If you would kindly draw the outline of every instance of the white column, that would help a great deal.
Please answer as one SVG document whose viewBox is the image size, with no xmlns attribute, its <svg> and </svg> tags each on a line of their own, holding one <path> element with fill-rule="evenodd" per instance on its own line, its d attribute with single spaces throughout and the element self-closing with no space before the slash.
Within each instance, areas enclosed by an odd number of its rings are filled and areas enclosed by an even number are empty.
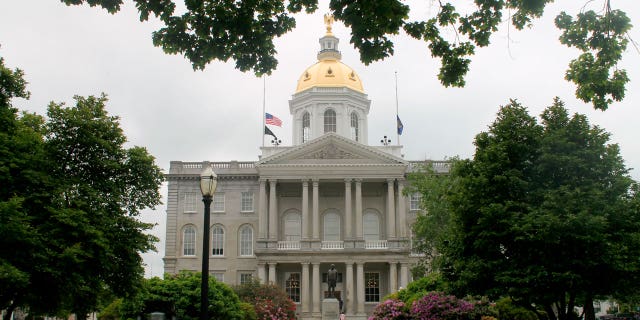
<svg viewBox="0 0 640 320">
<path fill-rule="evenodd" d="M 308 194 L 309 190 L 308 186 L 308 182 L 305 178 L 302 181 L 302 223 L 301 221 L 302 227 L 302 239 L 309 239 L 309 207 Z"/>
<path fill-rule="evenodd" d="M 302 312 L 305 313 L 309 311 L 309 292 L 310 294 L 309 287 L 309 262 L 303 262 L 302 264 L 301 287 L 301 296 Z"/>
<path fill-rule="evenodd" d="M 345 179 L 345 235 L 345 239 L 349 239 L 353 238 L 352 227 L 352 214 L 351 191 L 351 179 Z"/>
<path fill-rule="evenodd" d="M 363 229 L 362 222 L 363 224 L 362 199 L 362 179 L 355 179 L 356 186 L 355 191 L 355 208 L 356 212 L 355 214 L 356 224 L 355 222 L 356 228 L 356 236 L 358 240 L 363 240 Z"/>
<path fill-rule="evenodd" d="M 397 291 L 397 282 L 398 278 L 397 267 L 397 262 L 393 261 L 389 263 L 389 293 L 393 293 Z"/>
<path fill-rule="evenodd" d="M 313 266 L 312 271 L 312 310 L 315 314 L 320 312 L 320 300 L 321 302 L 320 294 L 321 290 L 320 285 L 320 267 L 319 269 L 320 263 L 315 261 L 312 265 Z"/>
<path fill-rule="evenodd" d="M 258 277 L 260 281 L 260 282 L 265 284 L 268 283 L 266 275 L 266 268 L 265 263 L 258 263 Z"/>
<path fill-rule="evenodd" d="M 277 233 L 277 221 L 278 223 L 277 216 L 278 216 L 277 211 L 277 193 L 276 189 L 277 179 L 270 179 L 269 182 L 270 186 L 269 195 L 269 239 L 273 241 L 278 240 Z"/>
<path fill-rule="evenodd" d="M 404 262 L 399 265 L 401 265 L 400 274 L 400 285 L 402 288 L 406 288 L 408 284 L 409 274 L 409 270 L 408 263 L 404 263 Z"/>
<path fill-rule="evenodd" d="M 408 237 L 407 231 L 408 225 L 407 219 L 406 204 L 406 198 L 403 193 L 404 185 L 404 180 L 399 179 L 398 182 L 397 208 L 398 227 L 399 237 L 404 238 Z"/>
<path fill-rule="evenodd" d="M 346 291 L 346 310 L 348 314 L 355 314 L 355 298 L 354 294 L 356 290 L 354 290 L 355 286 L 354 285 L 353 262 L 349 260 L 346 264 L 346 282 L 344 286 Z"/>
<path fill-rule="evenodd" d="M 259 239 L 266 239 L 267 235 L 267 225 L 268 225 L 267 221 L 266 198 L 266 182 L 264 179 L 260 179 L 259 202 L 258 214 L 259 216 Z"/>
<path fill-rule="evenodd" d="M 269 283 L 276 284 L 277 284 L 276 279 L 276 267 L 277 263 L 275 262 L 270 262 L 268 263 L 269 269 Z"/>
<path fill-rule="evenodd" d="M 365 301 L 364 295 L 365 291 L 364 276 L 364 262 L 357 262 L 357 298 L 357 314 L 364 314 L 364 299 Z"/>
<path fill-rule="evenodd" d="M 320 239 L 319 234 L 320 225 L 319 210 L 319 182 L 317 178 L 314 178 L 312 181 L 313 188 L 312 195 L 313 199 L 312 200 L 312 207 L 313 223 L 312 221 L 313 229 L 313 239 L 317 240 Z"/>
<path fill-rule="evenodd" d="M 395 208 L 394 185 L 394 179 L 387 179 L 387 187 L 388 185 L 387 192 L 387 239 L 392 239 L 396 237 L 395 230 Z"/>
</svg>

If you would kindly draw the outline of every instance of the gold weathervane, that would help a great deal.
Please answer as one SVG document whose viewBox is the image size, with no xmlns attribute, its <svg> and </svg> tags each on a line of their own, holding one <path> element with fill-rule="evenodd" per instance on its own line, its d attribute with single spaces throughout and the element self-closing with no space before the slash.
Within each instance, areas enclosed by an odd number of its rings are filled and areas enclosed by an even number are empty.
<svg viewBox="0 0 640 320">
<path fill-rule="evenodd" d="M 332 25 L 335 21 L 334 16 L 331 14 L 325 14 L 324 17 L 324 21 L 326 25 L 326 28 L 327 34 L 332 34 Z"/>
</svg>

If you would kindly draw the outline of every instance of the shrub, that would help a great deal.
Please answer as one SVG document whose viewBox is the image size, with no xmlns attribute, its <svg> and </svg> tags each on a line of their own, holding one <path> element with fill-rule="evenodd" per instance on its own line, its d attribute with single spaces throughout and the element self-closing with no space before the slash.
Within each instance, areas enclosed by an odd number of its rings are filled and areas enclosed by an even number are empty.
<svg viewBox="0 0 640 320">
<path fill-rule="evenodd" d="M 463 300 L 457 299 L 455 296 L 447 295 L 437 292 L 431 292 L 423 297 L 413 302 L 411 309 L 411 315 L 413 319 L 420 320 L 452 320 L 471 319 L 471 313 L 474 309 L 473 304 Z"/>
<path fill-rule="evenodd" d="M 369 318 L 369 320 L 400 320 L 411 319 L 407 312 L 407 308 L 404 302 L 396 299 L 388 299 L 383 302 L 377 305 L 373 313 Z"/>
<path fill-rule="evenodd" d="M 296 304 L 289 298 L 284 290 L 272 284 L 261 284 L 258 280 L 253 281 L 236 287 L 234 289 L 240 300 L 252 304 L 259 320 L 291 320 L 296 319 Z"/>
</svg>

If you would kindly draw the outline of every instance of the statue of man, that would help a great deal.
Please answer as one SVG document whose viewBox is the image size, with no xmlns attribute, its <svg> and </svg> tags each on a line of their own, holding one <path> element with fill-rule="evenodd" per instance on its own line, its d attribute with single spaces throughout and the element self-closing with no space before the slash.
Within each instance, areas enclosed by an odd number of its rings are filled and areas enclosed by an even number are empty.
<svg viewBox="0 0 640 320">
<path fill-rule="evenodd" d="M 329 297 L 331 298 L 335 298 L 335 290 L 337 279 L 338 273 L 336 269 L 334 264 L 332 264 L 327 274 L 327 278 L 329 293 Z"/>
</svg>

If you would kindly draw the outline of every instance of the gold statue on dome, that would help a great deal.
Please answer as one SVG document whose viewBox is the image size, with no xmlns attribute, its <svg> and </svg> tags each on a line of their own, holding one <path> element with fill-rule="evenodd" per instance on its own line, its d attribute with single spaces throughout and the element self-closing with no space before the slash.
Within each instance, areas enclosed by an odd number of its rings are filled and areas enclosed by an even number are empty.
<svg viewBox="0 0 640 320">
<path fill-rule="evenodd" d="M 332 25 L 335 21 L 334 16 L 331 14 L 325 14 L 324 17 L 324 21 L 326 25 L 326 28 L 327 34 L 331 34 L 332 32 Z"/>
</svg>

